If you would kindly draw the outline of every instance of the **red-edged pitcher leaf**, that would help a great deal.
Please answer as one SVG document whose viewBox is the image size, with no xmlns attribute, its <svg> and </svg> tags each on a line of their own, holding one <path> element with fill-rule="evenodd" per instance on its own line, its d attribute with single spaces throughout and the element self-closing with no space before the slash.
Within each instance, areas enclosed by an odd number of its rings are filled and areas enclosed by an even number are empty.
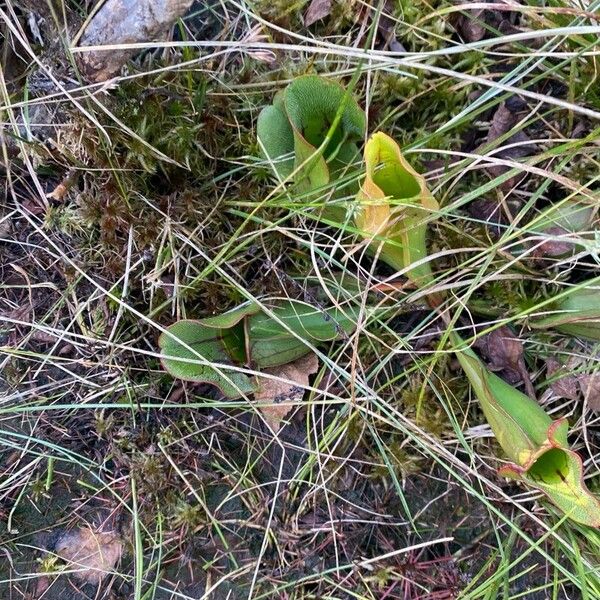
<svg viewBox="0 0 600 600">
<path fill-rule="evenodd" d="M 548 450 L 540 456 L 524 475 L 523 479 L 531 485 L 544 492 L 553 503 L 571 519 L 586 525 L 596 527 L 600 527 L 600 501 L 588 489 L 583 480 L 583 469 L 581 459 L 577 453 L 571 450 L 564 448 L 555 447 Z"/>
</svg>

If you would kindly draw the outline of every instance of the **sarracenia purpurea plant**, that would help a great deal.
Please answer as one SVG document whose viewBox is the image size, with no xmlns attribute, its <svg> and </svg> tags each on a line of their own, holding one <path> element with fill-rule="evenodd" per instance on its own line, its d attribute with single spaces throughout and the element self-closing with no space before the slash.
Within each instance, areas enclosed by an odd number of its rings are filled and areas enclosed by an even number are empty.
<svg viewBox="0 0 600 600">
<path fill-rule="evenodd" d="M 271 304 L 267 313 L 257 303 L 248 303 L 218 317 L 174 323 L 160 339 L 164 368 L 177 378 L 214 383 L 231 399 L 256 390 L 252 379 L 240 371 L 224 373 L 212 367 L 209 362 L 259 368 L 286 363 L 310 351 L 306 344 L 335 339 L 354 328 L 352 317 L 333 309 L 324 311 L 296 301 L 281 300 Z M 454 350 L 498 442 L 511 462 L 499 470 L 501 475 L 518 480 L 542 492 L 570 519 L 591 526 L 600 526 L 600 501 L 585 487 L 581 458 L 568 445 L 568 425 L 565 419 L 552 420 L 536 402 L 490 371 L 457 333 L 448 318 L 443 314 Z M 317 76 L 303 76 L 290 83 L 261 114 L 257 123 L 259 144 L 281 182 L 289 178 L 299 191 L 313 191 L 335 183 L 335 177 L 357 157 L 358 143 L 365 134 L 365 118 L 356 101 L 338 84 Z M 377 132 L 367 140 L 364 151 L 365 171 L 351 214 L 358 232 L 368 243 L 373 253 L 409 279 L 415 287 L 426 289 L 434 280 L 427 249 L 428 224 L 439 214 L 439 208 L 424 179 L 405 159 L 398 144 L 385 133 Z M 599 304 L 587 290 L 556 301 L 557 315 L 535 322 L 534 327 L 552 327 L 577 335 L 594 330 L 600 317 Z M 439 310 L 442 298 L 439 293 L 426 295 L 433 310 Z"/>
</svg>

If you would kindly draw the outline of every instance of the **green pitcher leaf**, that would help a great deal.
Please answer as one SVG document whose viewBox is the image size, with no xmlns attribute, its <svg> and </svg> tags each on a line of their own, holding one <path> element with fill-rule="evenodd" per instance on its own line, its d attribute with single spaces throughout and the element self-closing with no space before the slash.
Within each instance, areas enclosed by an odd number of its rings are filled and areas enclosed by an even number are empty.
<svg viewBox="0 0 600 600">
<path fill-rule="evenodd" d="M 480 403 L 485 416 L 500 445 L 509 458 L 522 466 L 527 464 L 546 441 L 548 428 L 552 425 L 552 420 L 536 402 L 487 369 L 474 352 L 467 347 L 457 334 L 452 334 L 453 343 L 463 347 L 455 353 Z"/>
<path fill-rule="evenodd" d="M 293 361 L 309 352 L 310 348 L 306 342 L 317 343 L 336 339 L 354 330 L 355 322 L 340 310 L 324 310 L 296 301 L 284 301 L 271 308 L 276 319 L 263 312 L 250 317 L 248 321 L 248 333 L 251 360 L 258 368 L 273 367 Z M 289 327 L 296 335 L 290 334 Z"/>
<path fill-rule="evenodd" d="M 530 327 L 537 329 L 553 328 L 567 334 L 580 337 L 594 341 L 600 341 L 600 293 L 599 282 L 595 279 L 551 303 L 550 313 L 546 317 L 531 319 Z"/>
<path fill-rule="evenodd" d="M 378 132 L 369 139 L 365 148 L 366 177 L 357 196 L 357 211 L 355 215 L 355 223 L 362 231 L 364 236 L 372 240 L 372 247 L 379 248 L 380 258 L 398 270 L 404 270 L 427 257 L 427 220 L 440 208 L 427 188 L 424 178 L 413 169 L 403 156 L 397 143 L 384 133 Z M 433 280 L 431 268 L 427 261 L 408 269 L 407 277 L 421 286 Z"/>
<path fill-rule="evenodd" d="M 458 348 L 456 355 L 480 402 L 483 411 L 501 447 L 514 464 L 503 467 L 500 471 L 501 475 L 519 480 L 545 493 L 550 500 L 571 519 L 590 526 L 600 526 L 600 502 L 586 487 L 583 480 L 583 470 L 580 457 L 567 446 L 568 422 L 564 419 L 553 421 L 536 402 L 488 370 L 456 333 L 452 332 L 450 337 Z"/>
<path fill-rule="evenodd" d="M 301 181 L 306 189 L 315 189 L 329 182 L 329 171 L 336 172 L 346 164 L 342 160 L 350 160 L 358 156 L 356 142 L 363 139 L 366 128 L 366 119 L 364 113 L 353 98 L 348 96 L 343 87 L 334 82 L 315 75 L 309 75 L 295 79 L 286 90 L 284 103 L 294 134 L 296 158 L 295 168 L 302 167 Z M 330 134 L 330 130 L 342 105 L 343 111 L 339 123 Z M 323 151 L 322 155 L 315 155 L 316 151 L 326 140 L 329 133 L 330 139 Z M 331 162 L 331 169 L 326 164 Z"/>
<path fill-rule="evenodd" d="M 301 190 L 311 191 L 329 184 L 332 175 L 356 158 L 358 154 L 357 142 L 363 139 L 366 128 L 366 118 L 355 99 L 348 95 L 342 87 L 336 83 L 316 75 L 307 75 L 294 79 L 281 95 L 277 95 L 272 106 L 266 107 L 259 116 L 257 127 L 257 135 L 263 152 L 274 165 L 278 176 L 283 179 L 296 170 L 295 181 Z M 342 110 L 339 121 L 334 129 L 329 131 L 336 121 L 338 110 Z M 319 150 L 327 140 L 325 147 Z"/>
<path fill-rule="evenodd" d="M 209 365 L 200 363 L 199 356 L 207 362 L 214 362 L 227 365 L 232 363 L 232 358 L 223 342 L 222 330 L 205 326 L 201 321 L 183 320 L 177 322 L 168 328 L 166 333 L 161 334 L 159 341 L 159 347 L 163 356 L 161 360 L 166 371 L 173 376 L 187 381 L 208 383 L 217 386 L 226 397 L 237 398 L 244 394 L 254 393 L 255 388 L 253 381 L 247 376 L 236 371 L 224 370 L 220 371 Z"/>
<path fill-rule="evenodd" d="M 337 308 L 321 309 L 299 301 L 276 300 L 266 302 L 262 305 L 252 302 L 245 303 L 223 314 L 195 321 L 189 320 L 180 321 L 169 327 L 159 338 L 159 346 L 163 355 L 162 361 L 165 370 L 175 377 L 190 381 L 211 383 L 219 387 L 226 397 L 235 398 L 256 391 L 254 380 L 240 372 L 215 368 L 198 360 L 200 355 L 207 363 L 216 362 L 224 365 L 249 366 L 258 369 L 283 365 L 303 356 L 311 351 L 310 345 L 336 339 L 352 331 L 355 325 L 352 311 Z"/>
<path fill-rule="evenodd" d="M 259 115 L 257 122 L 257 135 L 262 152 L 271 164 L 279 179 L 283 181 L 290 176 L 294 168 L 294 138 L 293 131 L 285 112 L 279 107 L 271 105 L 264 108 Z"/>
<path fill-rule="evenodd" d="M 248 316 L 258 313 L 261 309 L 259 304 L 254 302 L 246 302 L 222 314 L 205 318 L 200 321 L 204 326 L 225 329 L 232 327 Z"/>
</svg>

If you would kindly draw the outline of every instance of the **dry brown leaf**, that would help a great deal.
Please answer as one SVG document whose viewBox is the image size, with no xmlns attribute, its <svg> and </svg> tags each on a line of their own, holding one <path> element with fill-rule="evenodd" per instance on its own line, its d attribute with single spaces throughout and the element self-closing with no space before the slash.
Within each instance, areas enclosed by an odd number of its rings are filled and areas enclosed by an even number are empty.
<svg viewBox="0 0 600 600">
<path fill-rule="evenodd" d="M 62 559 L 70 563 L 69 567 L 75 571 L 74 576 L 83 581 L 96 584 L 115 567 L 122 553 L 122 544 L 116 532 L 97 532 L 88 527 L 84 527 L 69 531 L 61 535 L 55 545 L 54 552 Z"/>
<path fill-rule="evenodd" d="M 468 204 L 468 212 L 473 218 L 486 223 L 491 234 L 496 238 L 500 236 L 505 229 L 500 225 L 505 225 L 507 220 L 504 208 L 497 198 L 480 198 Z"/>
<path fill-rule="evenodd" d="M 174 22 L 186 12 L 192 4 L 192 0 L 107 0 L 98 11 L 87 26 L 81 38 L 80 46 L 106 46 L 149 42 L 164 39 Z M 82 53 L 79 60 L 83 73 L 89 81 L 100 82 L 105 81 L 118 74 L 122 67 L 138 50 L 114 49 L 116 50 L 101 50 Z"/>
<path fill-rule="evenodd" d="M 501 103 L 495 112 L 492 119 L 486 140 L 487 144 L 491 144 L 512 130 L 520 119 L 519 113 L 526 108 L 526 104 L 518 97 L 514 96 Z M 495 158 L 515 160 L 529 156 L 537 150 L 537 145 L 529 143 L 530 137 L 523 131 L 518 131 L 502 142 L 501 148 L 493 153 Z M 493 177 L 497 177 L 511 170 L 511 166 L 500 164 L 491 164 L 486 168 Z M 499 185 L 502 190 L 507 191 L 514 187 L 518 179 L 524 177 L 521 172 Z"/>
<path fill-rule="evenodd" d="M 461 36 L 466 42 L 473 42 L 480 41 L 484 37 L 487 30 L 485 26 L 484 15 L 486 9 L 480 8 L 469 11 L 469 15 L 461 15 L 456 19 L 455 28 Z"/>
<path fill-rule="evenodd" d="M 487 136 L 487 142 L 489 143 L 494 141 L 512 129 L 519 119 L 516 114 L 517 110 L 511 110 L 506 102 L 502 102 L 496 110 L 493 116 Z"/>
<path fill-rule="evenodd" d="M 600 373 L 595 373 L 591 374 L 586 374 L 579 376 L 578 381 L 585 400 L 590 410 L 600 412 Z"/>
<path fill-rule="evenodd" d="M 326 17 L 330 14 L 332 6 L 332 0 L 312 0 L 304 15 L 304 25 L 307 27 Z"/>
<path fill-rule="evenodd" d="M 517 30 L 515 26 L 519 16 L 518 12 L 514 11 L 498 10 L 496 8 L 488 9 L 482 7 L 478 7 L 455 15 L 451 17 L 451 21 L 455 29 L 466 42 L 475 42 L 485 38 L 495 37 L 497 31 L 503 34 L 516 33 Z M 494 0 L 487 0 L 491 4 Z"/>
<path fill-rule="evenodd" d="M 67 188 L 64 183 L 61 182 L 50 192 L 46 195 L 47 198 L 57 200 L 62 200 L 67 192 Z"/>
<path fill-rule="evenodd" d="M 405 48 L 397 39 L 395 31 L 396 22 L 391 16 L 393 9 L 393 4 L 390 0 L 386 0 L 382 13 L 379 20 L 378 29 L 378 33 L 384 38 L 384 47 L 388 47 L 391 52 L 406 52 Z"/>
<path fill-rule="evenodd" d="M 579 396 L 579 388 L 578 377 L 566 373 L 571 369 L 562 365 L 559 361 L 550 356 L 546 361 L 546 375 L 548 379 L 553 378 L 557 376 L 556 380 L 550 384 L 550 388 L 557 397 L 573 400 L 577 400 Z M 561 372 L 565 374 L 560 377 Z"/>
<path fill-rule="evenodd" d="M 479 350 L 488 363 L 488 368 L 493 371 L 499 372 L 502 377 L 512 384 L 522 382 L 529 396 L 535 399 L 535 392 L 525 365 L 522 343 L 507 326 L 502 326 L 476 339 L 475 345 Z"/>
<path fill-rule="evenodd" d="M 559 257 L 564 255 L 573 249 L 573 243 L 572 238 L 569 242 L 569 232 L 565 229 L 557 226 L 555 227 L 550 227 L 543 232 L 545 235 L 557 238 L 564 235 L 566 241 L 559 239 L 549 239 L 536 246 L 531 253 L 532 258 L 548 258 Z"/>
<path fill-rule="evenodd" d="M 547 377 L 550 378 L 560 375 L 555 381 L 551 383 L 550 387 L 556 396 L 572 400 L 578 400 L 582 395 L 589 409 L 600 413 L 600 373 L 584 373 L 576 371 L 581 369 L 585 362 L 582 357 L 572 356 L 565 365 L 561 363 L 556 359 L 552 357 L 546 359 Z"/>
<path fill-rule="evenodd" d="M 264 372 L 281 379 L 259 378 L 259 388 L 255 395 L 255 401 L 266 405 L 258 407 L 267 422 L 274 431 L 278 431 L 282 420 L 290 411 L 293 407 L 293 403 L 299 402 L 302 398 L 306 387 L 309 383 L 309 377 L 317 371 L 319 365 L 317 356 L 311 353 L 290 363 L 276 367 L 264 369 Z"/>
<path fill-rule="evenodd" d="M 52 191 L 46 194 L 46 198 L 51 199 L 58 201 L 62 201 L 69 190 L 77 180 L 78 174 L 77 170 L 72 170 Z"/>
</svg>

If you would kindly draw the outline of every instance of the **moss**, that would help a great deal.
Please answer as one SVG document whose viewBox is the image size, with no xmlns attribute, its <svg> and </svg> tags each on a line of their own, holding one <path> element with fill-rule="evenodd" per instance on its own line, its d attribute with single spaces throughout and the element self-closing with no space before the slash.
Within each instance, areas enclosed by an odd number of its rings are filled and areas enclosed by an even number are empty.
<svg viewBox="0 0 600 600">
<path fill-rule="evenodd" d="M 403 445 L 398 439 L 391 442 L 386 451 L 387 458 L 396 476 L 400 481 L 404 481 L 410 475 L 418 472 L 423 468 L 424 462 L 414 448 L 409 445 Z M 374 467 L 371 476 L 377 478 L 388 479 L 390 475 L 388 467 L 381 464 L 380 466 Z M 381 461 L 381 456 L 377 453 L 376 459 Z"/>
<path fill-rule="evenodd" d="M 191 504 L 180 498 L 171 503 L 168 509 L 169 526 L 173 529 L 180 529 L 186 532 L 207 524 L 208 520 L 206 512 L 202 506 L 198 504 Z"/>
</svg>

